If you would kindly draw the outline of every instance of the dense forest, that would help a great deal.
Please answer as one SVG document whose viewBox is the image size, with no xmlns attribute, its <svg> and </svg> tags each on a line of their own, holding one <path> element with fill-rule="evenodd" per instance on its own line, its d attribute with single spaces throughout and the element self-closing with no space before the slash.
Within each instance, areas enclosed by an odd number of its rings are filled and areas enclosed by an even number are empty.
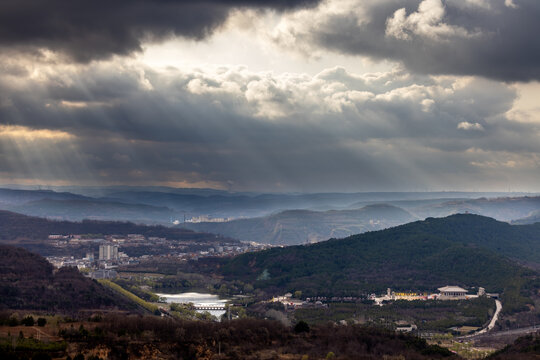
<svg viewBox="0 0 540 360">
<path fill-rule="evenodd" d="M 520 256 L 527 251 L 530 259 L 540 252 L 540 225 L 514 226 L 476 215 L 455 215 L 442 219 L 430 219 L 376 232 L 372 232 L 337 240 L 331 240 L 311 245 L 277 248 L 255 253 L 244 254 L 220 265 L 219 272 L 228 277 L 255 283 L 256 287 L 280 290 L 301 290 L 305 296 L 316 295 L 354 295 L 383 291 L 388 287 L 405 290 L 432 290 L 450 283 L 470 288 L 481 286 L 492 292 L 515 291 L 527 278 L 536 276 L 534 272 L 519 266 L 505 256 Z"/>
</svg>

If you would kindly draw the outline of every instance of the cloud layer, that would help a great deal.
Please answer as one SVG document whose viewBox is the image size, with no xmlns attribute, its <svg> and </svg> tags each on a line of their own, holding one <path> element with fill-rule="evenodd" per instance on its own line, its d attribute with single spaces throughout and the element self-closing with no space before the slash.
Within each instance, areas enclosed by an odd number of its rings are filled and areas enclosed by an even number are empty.
<svg viewBox="0 0 540 360">
<path fill-rule="evenodd" d="M 317 9 L 297 12 L 284 18 L 273 34 L 274 40 L 283 47 L 302 50 L 306 53 L 313 53 L 322 48 L 347 54 L 368 56 L 374 59 L 388 59 L 402 62 L 410 71 L 426 74 L 477 75 L 504 81 L 527 81 L 540 79 L 540 44 L 535 37 L 540 31 L 540 2 L 533 0 L 506 1 L 502 0 L 485 1 L 477 0 L 408 0 L 404 1 L 390 0 L 334 0 L 322 3 Z"/>
<path fill-rule="evenodd" d="M 0 3 L 0 46 L 30 51 L 49 50 L 60 52 L 79 62 L 108 58 L 114 55 L 126 55 L 142 50 L 143 43 L 158 41 L 174 36 L 201 39 L 209 35 L 226 20 L 231 10 L 235 8 L 248 8 L 286 10 L 315 4 L 320 0 L 203 0 L 199 1 L 185 0 L 160 0 L 156 1 L 134 0 L 91 0 L 53 0 L 45 1 L 23 0 L 5 0 Z"/>
<path fill-rule="evenodd" d="M 29 65 L 10 63 L 0 81 L 0 119 L 11 119 L 0 131 L 1 146 L 0 173 L 19 181 L 35 178 L 45 181 L 112 183 L 196 184 L 232 189 L 317 191 L 335 189 L 343 190 L 465 188 L 491 180 L 492 186 L 505 186 L 509 182 L 524 187 L 530 185 L 539 169 L 538 125 L 509 122 L 505 116 L 516 96 L 515 90 L 503 84 L 475 78 L 414 76 L 399 68 L 388 72 L 357 75 L 338 67 L 325 70 L 315 76 L 250 71 L 243 67 L 219 67 L 200 69 L 169 69 L 158 72 L 139 63 L 95 63 L 83 68 L 67 65 Z M 519 178 L 510 179 L 504 174 L 510 166 L 519 170 Z"/>
<path fill-rule="evenodd" d="M 157 1 L 50 1 L 10 0 L 0 3 L 0 182 L 83 184 L 150 184 L 228 188 L 236 190 L 280 191 L 432 190 L 436 189 L 537 190 L 540 170 L 540 127 L 534 95 L 518 98 L 519 82 L 540 79 L 540 43 L 534 37 L 540 30 L 540 3 L 535 0 L 341 0 L 255 1 L 251 0 Z M 226 27 L 219 44 L 208 45 L 204 58 L 214 60 L 212 50 L 231 51 L 226 39 L 241 39 L 250 31 L 250 47 L 235 44 L 242 57 L 253 50 L 278 51 L 266 64 L 278 61 L 281 69 L 287 68 L 288 54 L 302 55 L 304 59 L 325 55 L 325 66 L 317 73 L 254 71 L 242 65 L 201 64 L 196 58 L 193 66 L 154 68 L 132 55 L 153 43 L 180 36 L 197 44 Z M 355 72 L 340 66 L 336 53 L 349 61 L 384 60 L 383 71 Z M 516 109 L 516 100 L 528 105 Z"/>
</svg>

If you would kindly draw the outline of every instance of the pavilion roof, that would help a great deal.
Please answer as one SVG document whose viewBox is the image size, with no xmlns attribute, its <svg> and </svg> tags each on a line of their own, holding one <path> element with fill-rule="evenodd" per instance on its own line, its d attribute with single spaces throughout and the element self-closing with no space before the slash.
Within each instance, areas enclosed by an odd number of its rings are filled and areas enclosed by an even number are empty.
<svg viewBox="0 0 540 360">
<path fill-rule="evenodd" d="M 454 292 L 454 293 L 458 292 L 467 293 L 467 290 L 464 289 L 458 286 L 445 286 L 437 289 L 441 292 Z"/>
</svg>

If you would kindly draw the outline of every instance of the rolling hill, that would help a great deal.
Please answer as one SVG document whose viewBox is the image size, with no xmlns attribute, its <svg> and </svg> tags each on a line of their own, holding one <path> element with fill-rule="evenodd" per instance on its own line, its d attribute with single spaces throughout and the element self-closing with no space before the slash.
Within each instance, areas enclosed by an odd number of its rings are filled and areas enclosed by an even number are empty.
<svg viewBox="0 0 540 360">
<path fill-rule="evenodd" d="M 84 277 L 76 268 L 64 268 L 54 271 L 52 265 L 42 257 L 20 248 L 0 245 L 0 308 L 32 310 L 41 310 L 64 313 L 78 311 L 82 309 L 100 309 L 120 307 L 126 309 L 135 309 L 134 305 L 112 293 L 96 282 Z"/>
<path fill-rule="evenodd" d="M 0 210 L 0 240 L 18 241 L 22 242 L 26 240 L 46 241 L 49 234 L 60 234 L 64 235 L 75 234 L 116 234 L 120 235 L 135 234 L 141 234 L 147 236 L 164 237 L 176 240 L 195 241 L 204 242 L 206 238 L 210 241 L 214 241 L 216 236 L 212 234 L 202 233 L 195 232 L 191 230 L 178 228 L 171 228 L 157 225 L 153 226 L 139 225 L 127 222 L 101 221 L 86 220 L 81 222 L 57 221 L 41 218 L 28 216 L 12 212 Z"/>
<path fill-rule="evenodd" d="M 32 216 L 36 216 L 59 220 L 80 221 L 85 219 L 100 220 L 127 221 L 148 224 L 171 224 L 172 220 L 178 219 L 184 215 L 160 205 L 140 204 L 105 198 L 95 198 L 67 192 L 60 192 L 45 190 L 0 189 L 0 209 Z"/>
<path fill-rule="evenodd" d="M 378 230 L 402 224 L 415 220 L 413 216 L 404 210 L 390 205 L 381 204 L 366 206 L 360 209 L 350 210 L 333 210 L 321 212 L 305 210 L 289 210 L 263 217 L 247 219 L 242 219 L 219 223 L 215 222 L 189 223 L 181 225 L 193 230 L 222 234 L 244 241 L 251 241 L 279 245 L 293 245 L 318 242 L 332 237 L 339 238 L 368 231 Z"/>
<path fill-rule="evenodd" d="M 446 216 L 454 213 L 467 211 L 508 221 L 526 217 L 534 210 L 540 210 L 538 198 L 516 193 L 456 192 L 394 192 L 278 194 L 240 193 L 206 189 L 179 189 L 163 187 L 132 187 L 51 187 L 57 191 L 36 189 L 31 187 L 24 189 L 0 189 L 0 209 L 60 220 L 79 221 L 83 219 L 128 221 L 149 224 L 168 224 L 172 221 L 201 216 L 232 218 L 243 218 L 264 217 L 287 210 L 309 210 L 314 211 L 343 210 L 356 210 L 369 205 L 378 205 L 385 204 L 400 207 L 419 219 L 431 216 Z M 351 232 L 344 231 L 338 235 L 343 236 L 358 231 L 353 228 Z M 328 236 L 335 236 L 329 231 Z"/>
<path fill-rule="evenodd" d="M 149 224 L 153 223 L 162 224 L 170 224 L 171 220 L 178 219 L 181 215 L 177 212 L 165 207 L 161 207 L 141 204 L 129 204 L 118 202 L 100 200 L 78 199 L 61 200 L 47 199 L 41 199 L 21 204 L 7 207 L 8 210 L 27 215 L 56 219 L 74 221 L 80 221 L 86 219 L 94 220 L 125 221 L 129 220 L 133 222 Z"/>
<path fill-rule="evenodd" d="M 437 219 L 431 218 L 389 229 L 352 236 L 338 240 L 333 239 L 315 244 L 272 249 L 260 252 L 241 255 L 222 265 L 220 270 L 225 276 L 238 278 L 253 282 L 260 288 L 272 288 L 286 290 L 301 290 L 306 294 L 362 294 L 385 290 L 387 286 L 405 290 L 433 290 L 442 285 L 454 284 L 466 287 L 484 287 L 490 291 L 504 291 L 518 287 L 524 277 L 534 273 L 517 265 L 508 257 L 524 257 L 531 261 L 540 261 L 540 225 L 514 226 L 476 215 L 454 215 L 446 218 Z"/>
<path fill-rule="evenodd" d="M 35 190 L 13 189 L 0 188 L 0 206 L 16 205 L 44 199 L 63 200 L 78 200 L 91 199 L 85 196 L 66 192 L 59 192 L 48 190 Z"/>
<path fill-rule="evenodd" d="M 351 209 L 350 205 L 354 203 L 361 204 L 353 209 L 376 203 L 392 203 L 398 201 L 415 201 L 435 199 L 440 202 L 463 198 L 493 197 L 508 196 L 504 193 L 431 192 L 381 192 L 347 193 L 278 194 L 266 194 L 187 191 L 152 191 L 152 189 L 143 189 L 133 190 L 126 189 L 125 191 L 107 192 L 107 200 L 138 204 L 144 204 L 156 206 L 165 206 L 176 211 L 186 212 L 188 216 L 209 215 L 215 217 L 237 218 L 242 217 L 259 217 L 286 210 L 297 209 L 321 211 Z"/>
</svg>

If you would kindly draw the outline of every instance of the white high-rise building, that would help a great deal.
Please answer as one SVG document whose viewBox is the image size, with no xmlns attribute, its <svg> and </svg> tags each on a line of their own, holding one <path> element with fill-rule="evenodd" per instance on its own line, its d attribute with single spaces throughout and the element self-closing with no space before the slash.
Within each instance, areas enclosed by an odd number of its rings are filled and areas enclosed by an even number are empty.
<svg viewBox="0 0 540 360">
<path fill-rule="evenodd" d="M 118 245 L 110 244 L 103 244 L 99 246 L 99 260 L 114 260 L 118 259 Z"/>
</svg>

